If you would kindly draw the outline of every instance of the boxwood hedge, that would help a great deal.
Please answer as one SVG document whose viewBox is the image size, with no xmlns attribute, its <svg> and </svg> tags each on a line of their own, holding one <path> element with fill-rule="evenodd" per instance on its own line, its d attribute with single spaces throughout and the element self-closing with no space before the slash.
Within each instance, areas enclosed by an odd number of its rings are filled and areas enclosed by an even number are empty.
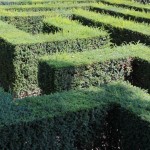
<svg viewBox="0 0 150 150">
<path fill-rule="evenodd" d="M 39 85 L 43 91 L 43 93 L 49 93 L 58 91 L 67 90 L 78 88 L 86 88 L 90 86 L 99 86 L 102 84 L 111 82 L 113 80 L 130 80 L 134 84 L 146 89 L 150 90 L 150 60 L 148 57 L 150 54 L 149 47 L 139 44 L 135 45 L 131 43 L 130 45 L 126 45 L 118 47 L 115 47 L 111 49 L 106 48 L 102 50 L 88 51 L 78 53 L 74 53 L 66 54 L 68 53 L 57 54 L 50 56 L 45 56 L 41 58 L 39 65 L 38 80 L 39 78 Z"/>
<path fill-rule="evenodd" d="M 122 0 L 112 0 L 114 1 L 110 0 L 102 0 L 103 3 L 111 5 L 115 5 L 121 7 L 123 7 L 133 9 L 137 11 L 141 11 L 150 12 L 150 8 L 148 4 L 141 4 L 134 1 Z"/>
<path fill-rule="evenodd" d="M 0 148 L 3 149 L 19 150 L 32 149 L 54 149 L 58 150 L 63 149 L 68 150 L 101 148 L 106 149 L 110 149 L 117 147 L 127 150 L 130 149 L 149 149 L 150 135 L 150 96 L 146 93 L 138 88 L 122 82 L 118 82 L 102 86 L 101 88 L 91 88 L 84 90 L 79 90 L 60 93 L 56 93 L 52 95 L 32 97 L 21 100 L 8 101 L 12 99 L 4 93 L 0 92 L 1 101 L 0 110 L 4 113 L 0 113 L 0 134 L 1 132 L 0 141 Z M 2 103 L 5 103 L 5 107 L 3 107 Z M 5 119 L 9 117 L 9 119 Z"/>
<path fill-rule="evenodd" d="M 63 30 L 54 34 L 42 34 L 32 35 L 23 31 L 19 30 L 12 25 L 0 21 L 0 67 L 1 68 L 0 73 L 0 82 L 3 87 L 7 90 L 11 89 L 16 96 L 21 95 L 29 95 L 32 93 L 39 93 L 38 80 L 37 76 L 38 72 L 38 57 L 47 54 L 51 54 L 60 51 L 67 51 L 69 52 L 78 50 L 79 51 L 83 51 L 88 49 L 92 49 L 108 47 L 110 44 L 109 36 L 108 33 L 102 30 L 86 27 L 83 26 L 78 23 L 65 18 L 57 17 L 56 16 L 56 20 L 52 18 L 47 19 L 47 23 L 49 19 L 54 22 L 52 22 L 52 26 L 55 21 L 56 26 L 60 22 L 62 22 L 61 28 Z M 49 30 L 53 31 L 53 27 Z"/>
<path fill-rule="evenodd" d="M 13 5 L 1 6 L 0 8 L 2 8 L 8 11 L 10 11 L 29 12 L 33 11 L 31 12 L 46 11 L 50 11 L 63 10 L 67 10 L 77 8 L 88 9 L 89 7 L 92 3 L 73 3 L 67 2 L 69 3 L 64 3 L 48 4 L 44 4 L 28 5 L 21 5 L 23 6 L 17 5 Z"/>
<path fill-rule="evenodd" d="M 119 45 L 124 42 L 130 42 L 132 41 L 137 42 L 139 41 L 145 44 L 150 45 L 150 26 L 147 24 L 141 23 L 137 23 L 133 21 L 124 20 L 123 18 L 116 17 L 116 18 L 112 16 L 104 14 L 98 14 L 94 12 L 80 9 L 76 10 L 74 10 L 73 15 L 74 16 L 72 16 L 74 20 L 78 20 L 84 24 L 84 25 L 100 27 L 103 27 L 111 33 L 112 42 L 117 44 L 118 45 Z"/>
<path fill-rule="evenodd" d="M 143 11 L 143 12 L 132 10 L 134 9 L 127 9 L 115 6 L 107 5 L 106 5 L 102 3 L 97 3 L 99 4 L 91 4 L 90 10 L 102 13 L 104 13 L 114 16 L 123 17 L 124 19 L 131 20 L 142 23 L 142 22 L 149 23 L 150 23 L 150 14 Z"/>
<path fill-rule="evenodd" d="M 26 5 L 30 4 L 28 5 L 38 4 L 42 4 L 57 3 L 55 4 L 60 3 L 69 3 L 67 2 L 72 3 L 85 3 L 89 2 L 90 3 L 95 2 L 95 0 L 10 0 L 8 1 L 4 0 L 0 0 L 0 5 Z"/>
</svg>

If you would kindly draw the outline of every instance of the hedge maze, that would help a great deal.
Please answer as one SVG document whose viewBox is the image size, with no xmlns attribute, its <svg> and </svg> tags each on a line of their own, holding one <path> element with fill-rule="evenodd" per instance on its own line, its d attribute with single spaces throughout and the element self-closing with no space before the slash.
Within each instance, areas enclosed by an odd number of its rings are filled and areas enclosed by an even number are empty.
<svg viewBox="0 0 150 150">
<path fill-rule="evenodd" d="M 150 5 L 143 1 L 119 0 L 38 0 L 0 0 L 0 88 L 0 119 L 0 149 L 5 150 L 90 150 L 100 149 L 105 150 L 150 150 L 150 49 Z"/>
</svg>

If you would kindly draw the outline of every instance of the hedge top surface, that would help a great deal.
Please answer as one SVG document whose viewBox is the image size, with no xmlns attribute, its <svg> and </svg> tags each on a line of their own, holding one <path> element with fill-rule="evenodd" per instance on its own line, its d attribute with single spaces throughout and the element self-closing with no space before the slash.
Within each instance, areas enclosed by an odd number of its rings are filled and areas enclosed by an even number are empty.
<svg viewBox="0 0 150 150">
<path fill-rule="evenodd" d="M 45 18 L 43 21 L 44 22 L 59 28 L 63 28 L 62 29 L 67 32 L 69 31 L 76 32 L 79 30 L 78 28 L 80 27 L 80 31 L 81 29 L 83 33 L 88 34 L 87 31 L 88 33 L 89 31 L 89 35 L 91 31 L 89 29 L 88 31 L 86 27 L 81 25 L 76 21 L 72 21 L 66 18 L 63 18 L 58 16 L 58 17 Z M 86 32 L 84 32 L 85 30 Z"/>
<path fill-rule="evenodd" d="M 137 57 L 145 60 L 149 62 L 150 62 L 150 48 L 141 44 L 135 44 L 137 45 L 131 44 L 130 45 L 126 45 L 112 48 L 113 49 L 107 48 L 106 48 L 102 50 L 87 51 L 74 53 L 60 53 L 48 56 L 43 56 L 40 60 L 41 62 L 45 62 L 53 68 L 61 68 L 66 67 L 88 65 L 93 63 L 102 62 L 115 59 L 119 59 L 129 57 Z"/>
<path fill-rule="evenodd" d="M 95 21 L 93 22 L 98 22 L 106 24 L 117 28 L 126 29 L 137 32 L 141 33 L 145 35 L 150 36 L 150 26 L 148 24 L 144 23 L 137 23 L 133 21 L 124 20 L 123 18 L 119 17 L 114 17 L 109 15 L 103 14 L 99 14 L 91 11 L 79 9 L 75 9 L 73 13 L 73 14 L 84 17 L 88 19 Z"/>
<path fill-rule="evenodd" d="M 140 17 L 150 19 L 150 13 L 143 11 L 144 12 L 136 11 L 133 9 L 128 9 L 115 6 L 103 4 L 104 3 L 100 3 L 96 4 L 92 4 L 90 5 L 96 8 L 100 8 L 106 10 L 108 10 L 120 13 L 127 15 L 131 15 L 136 17 Z"/>
<path fill-rule="evenodd" d="M 124 108 L 130 111 L 141 118 L 150 123 L 150 95 L 142 90 L 127 83 L 121 82 L 115 82 L 105 85 L 100 88 L 96 88 L 92 87 L 88 89 L 72 91 L 67 92 L 57 93 L 51 95 L 25 98 L 24 100 L 17 100 L 12 102 L 11 96 L 5 93 L 0 92 L 1 101 L 0 110 L 0 127 L 13 124 L 33 121 L 35 120 L 48 119 L 52 118 L 55 116 L 61 116 L 66 115 L 71 112 L 75 112 L 83 110 L 94 109 L 95 106 L 103 111 L 108 110 L 111 103 L 116 103 L 120 105 Z"/>
<path fill-rule="evenodd" d="M 4 5 L 2 6 L 9 5 L 26 5 L 31 4 L 29 5 L 36 4 L 43 4 L 48 3 L 46 4 L 59 3 L 69 3 L 67 2 L 72 3 L 88 3 L 86 2 L 91 3 L 95 2 L 95 0 L 0 0 L 0 5 Z"/>
<path fill-rule="evenodd" d="M 61 4 L 63 3 L 58 3 L 54 4 L 56 3 L 52 4 L 54 3 L 50 4 L 51 3 L 47 4 L 40 4 L 26 5 L 3 5 L 5 6 L 1 5 L 0 4 L 0 8 L 3 9 L 7 9 L 5 10 L 10 9 L 17 9 L 17 8 L 21 9 L 36 8 L 58 8 L 73 7 L 71 8 L 76 7 L 90 6 L 90 4 L 97 4 L 95 3 L 74 3 L 68 2 L 66 3 Z"/>
<path fill-rule="evenodd" d="M 148 4 L 144 4 L 133 1 L 127 0 L 102 0 L 113 4 L 118 4 L 129 5 L 134 7 L 145 8 L 150 10 L 150 5 Z"/>
<path fill-rule="evenodd" d="M 21 12 L 13 11 L 15 12 L 4 10 L 5 9 L 0 9 L 0 17 L 4 16 L 5 17 L 30 17 L 35 16 L 36 18 L 36 16 L 51 17 L 58 16 L 58 13 L 54 12 L 55 11 L 41 11 L 35 12 L 31 11 L 25 12 Z"/>
<path fill-rule="evenodd" d="M 13 44 L 28 44 L 39 43 L 55 41 L 60 41 L 74 39 L 90 38 L 95 37 L 103 37 L 108 36 L 108 33 L 105 31 L 101 29 L 101 30 L 95 28 L 91 28 L 86 26 L 84 26 L 80 24 L 75 21 L 72 21 L 68 19 L 62 17 L 58 17 L 59 21 L 61 22 L 64 20 L 66 21 L 67 19 L 70 24 L 72 23 L 73 25 L 76 24 L 76 29 L 78 30 L 74 30 L 74 28 L 70 28 L 70 31 L 62 30 L 64 31 L 53 34 L 42 34 L 32 35 L 16 28 L 13 25 L 5 23 L 5 22 L 0 21 L 0 38 L 1 38 Z M 56 17 L 52 18 L 48 18 L 53 21 L 58 18 Z M 64 23 L 64 27 L 65 29 L 65 25 Z"/>
<path fill-rule="evenodd" d="M 73 2 L 84 2 L 82 1 L 88 2 L 86 1 L 90 2 L 93 1 L 93 2 L 96 0 L 0 0 L 0 2 L 25 2 L 23 3 L 28 2 L 33 2 L 31 3 L 40 2 L 51 2 L 49 3 L 54 2 L 70 2 L 68 1 Z"/>
</svg>

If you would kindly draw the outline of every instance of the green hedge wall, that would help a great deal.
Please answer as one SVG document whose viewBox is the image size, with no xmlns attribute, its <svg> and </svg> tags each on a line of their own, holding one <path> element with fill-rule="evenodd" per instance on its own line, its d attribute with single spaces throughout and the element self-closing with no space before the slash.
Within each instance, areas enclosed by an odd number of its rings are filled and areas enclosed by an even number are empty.
<svg viewBox="0 0 150 150">
<path fill-rule="evenodd" d="M 12 53 L 12 49 L 14 49 L 14 46 L 9 43 L 7 43 L 2 39 L 0 39 L 0 46 L 1 50 L 0 54 L 1 52 L 0 57 L 0 69 L 1 67 L 0 76 L 0 86 L 2 86 L 6 91 L 6 89 L 9 90 L 10 90 L 10 89 L 13 85 L 13 80 L 15 79 L 14 72 L 15 71 L 12 61 L 13 63 L 14 54 Z"/>
<path fill-rule="evenodd" d="M 34 0 L 25 0 L 27 1 L 23 0 L 11 0 L 5 1 L 7 0 L 1 0 L 0 3 L 0 5 L 32 5 L 37 4 L 35 5 L 40 4 L 51 4 L 49 3 L 54 4 L 55 4 L 59 3 L 57 4 L 62 3 L 88 3 L 86 2 L 92 3 L 96 1 L 94 0 L 56 0 L 52 1 L 48 0 L 39 0 L 41 1 L 37 0 L 38 1 Z"/>
<path fill-rule="evenodd" d="M 18 124 L 8 125 L 0 129 L 1 131 L 1 137 L 0 148 L 3 149 L 19 150 L 32 149 L 38 150 L 39 149 L 47 149 L 66 150 L 73 149 L 71 150 L 79 149 L 92 148 L 97 146 L 102 147 L 103 141 L 104 140 L 100 141 L 100 138 L 102 138 L 102 133 L 104 136 L 105 126 L 104 128 L 107 108 L 103 106 L 100 110 L 100 108 L 87 109 L 75 112 L 67 112 L 67 114 L 66 115 L 56 116 L 53 118 L 49 119 L 49 117 L 48 117 L 44 119 L 40 118 L 36 120 L 34 120 L 30 122 L 19 122 Z M 99 139 L 99 143 L 95 143 L 98 141 Z M 7 134 L 7 137 L 3 137 L 6 136 Z M 94 136 L 97 135 L 96 137 Z"/>
<path fill-rule="evenodd" d="M 132 66 L 133 71 L 131 75 L 131 78 L 129 80 L 133 85 L 138 86 L 142 88 L 147 89 L 150 94 L 150 62 L 145 60 L 139 59 L 135 59 L 132 63 L 133 68 Z"/>
<path fill-rule="evenodd" d="M 43 25 L 44 27 L 43 22 L 44 16 L 24 16 L 26 17 L 18 16 L 1 16 L 0 18 L 1 20 L 13 25 L 17 28 L 26 32 L 28 32 L 34 34 L 42 33 L 43 31 Z"/>
<path fill-rule="evenodd" d="M 59 91 L 74 89 L 79 88 L 87 88 L 91 86 L 99 86 L 105 83 L 109 83 L 113 80 L 124 80 L 128 75 L 129 77 L 131 70 L 132 72 L 132 65 L 131 67 L 132 59 L 130 58 L 125 58 L 127 59 L 109 60 L 108 60 L 104 62 L 94 63 L 86 65 L 76 66 L 72 66 L 72 64 L 65 64 L 67 65 L 61 68 L 56 67 L 48 63 L 51 60 L 40 62 L 39 65 L 39 74 L 38 72 L 39 85 L 44 93 L 48 94 L 49 93 Z M 60 61 L 62 60 L 56 60 L 56 63 L 64 63 Z"/>
<path fill-rule="evenodd" d="M 60 149 L 68 150 L 95 149 L 93 148 L 106 149 L 120 148 L 125 150 L 132 149 L 149 149 L 150 135 L 150 117 L 149 119 L 150 111 L 149 112 L 150 104 L 150 95 L 136 87 L 131 86 L 130 84 L 120 82 L 114 83 L 105 85 L 100 88 L 91 88 L 84 90 L 79 90 L 60 93 L 56 93 L 51 95 L 27 98 L 22 100 L 18 100 L 11 102 L 12 98 L 6 95 L 6 93 L 0 92 L 1 101 L 0 110 L 1 110 L 0 117 L 1 118 L 0 125 L 0 148 L 3 149 L 19 150 L 32 149 L 51 149 L 62 150 Z M 5 101 L 5 107 L 1 104 Z"/>
<path fill-rule="evenodd" d="M 124 9 L 117 7 L 112 6 L 104 5 L 101 4 L 96 6 L 96 3 L 94 6 L 93 4 L 90 8 L 91 11 L 95 11 L 100 13 L 104 13 L 108 14 L 112 16 L 123 17 L 124 19 L 131 20 L 142 23 L 142 22 L 149 23 L 150 23 L 150 21 L 148 13 L 135 11 L 128 9 Z"/>
<path fill-rule="evenodd" d="M 134 41 L 135 42 L 140 42 L 145 44 L 148 45 L 150 44 L 150 39 L 149 32 L 146 33 L 149 35 L 147 35 L 141 32 L 144 30 L 140 29 L 140 23 L 139 26 L 139 31 L 135 31 L 137 30 L 133 28 L 132 29 L 131 22 L 125 26 L 124 25 L 125 20 L 124 22 L 121 18 L 119 23 L 118 20 L 120 19 L 114 18 L 109 18 L 108 15 L 104 15 L 102 14 L 98 19 L 98 14 L 92 12 L 82 10 L 78 10 L 73 13 L 72 18 L 73 20 L 77 20 L 81 22 L 84 25 L 99 27 L 102 27 L 107 30 L 110 34 L 111 40 L 112 38 L 112 43 L 119 45 L 125 42 L 129 43 L 130 42 Z M 105 19 L 104 21 L 100 18 L 106 19 L 107 16 L 109 20 L 110 19 L 113 19 L 113 22 L 116 22 L 116 25 L 112 24 L 112 22 L 107 20 L 107 23 Z M 85 13 L 86 12 L 89 14 L 85 15 Z M 135 22 L 132 22 L 132 26 L 134 23 Z M 147 27 L 149 26 L 145 26 L 145 28 Z M 95 18 L 94 15 L 94 13 L 95 14 Z M 90 15 L 91 13 L 91 17 Z M 137 25 L 138 27 L 138 24 Z"/>
<path fill-rule="evenodd" d="M 15 26 L 17 28 L 23 31 L 33 34 L 40 34 L 45 33 L 45 34 L 58 32 L 60 29 L 57 27 L 51 25 L 43 21 L 45 17 L 46 16 L 1 16 L 0 19 L 5 22 L 9 24 L 11 24 Z"/>
<path fill-rule="evenodd" d="M 119 7 L 127 8 L 136 10 L 137 11 L 141 11 L 150 12 L 150 10 L 149 5 L 146 5 L 138 3 L 132 1 L 120 0 L 115 1 L 107 0 L 102 0 L 101 2 L 105 4 L 118 6 Z"/>
<path fill-rule="evenodd" d="M 102 50 L 88 51 L 66 54 L 68 53 L 59 53 L 49 56 L 44 56 L 40 59 L 39 63 L 39 67 L 38 76 L 39 85 L 43 91 L 43 93 L 47 93 L 59 91 L 72 89 L 79 88 L 86 88 L 90 86 L 100 86 L 101 84 L 110 82 L 113 80 L 129 80 L 133 84 L 145 89 L 149 90 L 149 82 L 150 69 L 149 67 L 150 61 L 149 57 L 150 53 L 149 48 L 141 44 L 131 44 L 129 45 L 124 45 L 113 48 L 108 50 L 108 48 Z"/>
<path fill-rule="evenodd" d="M 0 55 L 1 59 L 0 60 L 0 64 L 1 68 L 0 73 L 0 79 L 2 87 L 3 87 L 8 90 L 10 89 L 16 93 L 13 93 L 17 96 L 22 95 L 29 95 L 32 93 L 39 93 L 38 82 L 38 57 L 47 54 L 51 54 L 60 51 L 64 50 L 69 51 L 77 51 L 75 50 L 81 51 L 86 49 L 90 49 L 101 48 L 106 47 L 107 43 L 107 39 L 101 38 L 92 38 L 90 39 L 83 39 L 59 41 L 45 43 L 14 45 L 14 46 L 3 40 L 1 40 L 0 45 L 0 50 L 1 48 Z"/>
<path fill-rule="evenodd" d="M 144 121 L 146 120 L 141 120 L 140 117 L 139 117 L 130 111 L 129 109 L 127 110 L 123 108 L 124 109 L 120 109 L 119 113 L 118 117 L 119 116 L 117 120 L 120 127 L 120 131 L 122 136 L 121 140 L 121 144 L 123 148 L 123 149 L 128 150 L 128 149 L 135 150 L 135 149 L 137 150 L 139 149 L 146 150 L 150 149 L 150 140 L 147 138 L 149 138 L 150 130 L 150 122 Z M 150 113 L 146 116 L 148 117 L 150 114 Z M 147 109 L 149 109 L 148 107 Z"/>
<path fill-rule="evenodd" d="M 41 35 L 41 34 L 34 35 L 29 34 L 17 29 L 13 26 L 3 22 L 0 22 L 0 33 L 1 38 L 0 47 L 1 51 L 0 52 L 0 64 L 1 68 L 0 73 L 0 79 L 2 87 L 7 90 L 11 89 L 15 96 L 23 96 L 32 95 L 32 93 L 40 94 L 40 90 L 38 84 L 38 58 L 43 55 L 50 54 L 61 51 L 65 51 L 69 52 L 89 50 L 100 48 L 109 47 L 110 43 L 109 37 L 107 33 L 103 31 L 97 29 L 97 30 L 79 25 L 78 31 L 74 34 L 75 31 L 65 32 L 61 33 Z M 69 23 L 73 23 L 67 19 L 66 19 Z M 75 28 L 77 23 L 74 23 Z M 79 31 L 82 29 L 83 32 Z M 8 70 L 9 67 L 9 72 Z"/>
<path fill-rule="evenodd" d="M 27 1 L 17 1 L 13 0 L 15 1 L 9 0 L 11 1 L 7 0 L 9 1 L 1 0 L 0 3 L 0 5 L 22 5 L 31 4 L 29 5 L 36 4 L 40 4 L 49 3 L 49 1 L 38 1 L 40 2 L 37 1 L 33 2 L 29 0 Z"/>
<path fill-rule="evenodd" d="M 146 4 L 149 4 L 150 3 L 149 0 L 136 0 L 134 1 L 138 2 Z"/>
<path fill-rule="evenodd" d="M 85 9 L 89 9 L 90 3 L 66 3 L 62 4 L 60 3 L 56 4 L 58 3 L 54 4 L 40 5 L 27 5 L 19 6 L 21 5 L 7 6 L 3 7 L 5 10 L 10 11 L 25 12 L 29 12 L 33 11 L 31 12 L 46 11 L 53 11 L 64 10 L 68 10 L 80 8 Z"/>
</svg>

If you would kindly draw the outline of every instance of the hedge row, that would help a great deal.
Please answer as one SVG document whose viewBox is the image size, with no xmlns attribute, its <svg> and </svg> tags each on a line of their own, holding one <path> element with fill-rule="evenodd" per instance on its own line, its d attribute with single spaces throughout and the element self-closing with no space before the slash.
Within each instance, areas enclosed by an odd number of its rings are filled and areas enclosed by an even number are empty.
<svg viewBox="0 0 150 150">
<path fill-rule="evenodd" d="M 23 100 L 17 100 L 12 102 L 12 98 L 4 93 L 0 92 L 1 101 L 0 110 L 1 110 L 0 117 L 1 118 L 0 123 L 0 149 L 22 150 L 29 149 L 35 150 L 40 149 L 72 150 L 83 149 L 92 149 L 96 148 L 103 149 L 108 149 L 118 148 L 126 150 L 131 149 L 140 149 L 145 150 L 150 148 L 149 141 L 150 143 L 150 117 L 149 119 L 150 111 L 150 96 L 146 93 L 138 88 L 126 83 L 118 82 L 106 85 L 99 88 L 91 88 L 84 90 L 79 90 L 60 93 L 52 94 L 54 95 L 27 98 Z"/>
<path fill-rule="evenodd" d="M 21 95 L 29 95 L 33 93 L 39 93 L 38 78 L 37 79 L 38 71 L 38 57 L 48 53 L 51 54 L 60 51 L 69 51 L 67 52 L 76 51 L 83 51 L 89 49 L 94 49 L 108 47 L 110 44 L 109 35 L 105 31 L 97 29 L 82 26 L 76 22 L 60 17 L 50 18 L 50 20 L 56 21 L 56 25 L 60 22 L 64 23 L 63 31 L 52 34 L 38 34 L 34 36 L 17 29 L 13 26 L 6 23 L 0 21 L 0 66 L 1 70 L 0 71 L 0 82 L 6 90 L 11 89 L 16 96 Z M 64 29 L 67 27 L 69 29 Z M 66 26 L 65 24 L 66 21 Z"/>
<path fill-rule="evenodd" d="M 128 8 L 133 9 L 137 11 L 141 11 L 150 12 L 150 8 L 148 4 L 143 4 L 137 3 L 133 1 L 121 0 L 112 0 L 114 1 L 110 0 L 103 0 L 100 2 L 102 2 L 109 5 L 116 5 L 116 6 Z"/>
<path fill-rule="evenodd" d="M 150 4 L 149 0 L 136 0 L 134 1 L 146 4 Z"/>
<path fill-rule="evenodd" d="M 43 93 L 47 94 L 65 90 L 67 90 L 79 88 L 87 88 L 91 86 L 99 86 L 105 83 L 105 84 L 110 82 L 114 80 L 123 80 L 126 78 L 125 77 L 129 76 L 131 71 L 132 71 L 132 59 L 130 58 L 114 60 L 108 60 L 104 62 L 96 62 L 92 64 L 77 66 L 72 66 L 76 64 L 66 62 L 63 60 L 59 59 L 59 56 L 58 59 L 54 60 L 49 59 L 48 61 L 42 61 L 39 65 L 39 71 L 38 75 L 39 81 L 39 85 L 42 90 Z M 67 65 L 61 68 L 57 68 L 57 66 L 53 66 L 53 63 L 56 63 L 56 65 Z M 84 55 L 79 55 L 82 57 Z M 90 54 L 93 55 L 93 53 Z M 76 59 L 78 59 L 77 56 Z"/>
<path fill-rule="evenodd" d="M 44 26 L 43 19 L 46 17 L 53 17 L 58 16 L 58 13 L 45 11 L 39 12 L 12 12 L 1 9 L 0 12 L 0 19 L 3 21 L 13 25 L 17 28 L 24 31 L 29 33 L 36 34 L 44 32 Z"/>
<path fill-rule="evenodd" d="M 75 20 L 79 20 L 81 22 L 85 25 L 91 26 L 102 27 L 103 27 L 111 33 L 112 42 L 117 44 L 118 45 L 119 45 L 124 42 L 130 42 L 132 41 L 137 42 L 139 41 L 147 45 L 150 45 L 150 26 L 147 24 L 141 23 L 137 23 L 133 21 L 124 20 L 123 18 L 115 18 L 115 17 L 104 14 L 99 14 L 95 13 L 95 12 L 78 9 L 79 10 L 74 10 L 72 18 Z"/>
<path fill-rule="evenodd" d="M 26 17 L 22 16 L 1 16 L 0 19 L 3 21 L 13 25 L 17 28 L 23 31 L 33 34 L 43 33 L 44 31 L 44 26 L 43 22 L 44 16 L 26 16 L 28 17 L 24 16 Z"/>
<path fill-rule="evenodd" d="M 150 91 L 150 59 L 146 57 L 150 55 L 149 47 L 146 47 L 140 44 L 135 45 L 131 44 L 126 46 L 116 47 L 112 49 L 108 50 L 108 48 L 102 50 L 88 51 L 72 54 L 63 53 L 61 54 L 57 54 L 50 56 L 45 56 L 41 58 L 39 65 L 39 71 L 38 76 L 39 80 L 39 84 L 44 93 L 48 94 L 48 93 L 60 91 L 73 89 L 80 88 L 87 88 L 91 86 L 100 86 L 101 84 L 108 83 L 114 80 L 123 80 L 128 79 L 134 84 L 142 87 Z M 143 58 L 140 54 L 144 53 Z"/>
<path fill-rule="evenodd" d="M 129 9 L 121 8 L 116 6 L 106 5 L 102 3 L 98 3 L 100 4 L 91 4 L 91 6 L 90 10 L 102 13 L 104 13 L 114 16 L 123 17 L 124 19 L 136 21 L 142 23 L 140 22 L 150 23 L 150 14 L 145 12 L 141 12 Z"/>
<path fill-rule="evenodd" d="M 149 61 L 146 61 L 142 59 L 137 59 L 132 62 L 132 67 L 133 71 L 129 80 L 133 85 L 138 86 L 142 88 L 147 89 L 150 94 L 150 65 Z"/>
<path fill-rule="evenodd" d="M 17 29 L 12 25 L 0 21 L 0 26 L 1 26 L 0 30 L 1 34 L 0 36 L 4 39 L 11 43 L 16 44 L 30 44 L 48 42 L 61 41 L 71 39 L 69 40 L 79 39 L 83 39 L 94 38 L 104 38 L 108 37 L 108 33 L 102 29 L 101 30 L 92 28 L 86 27 L 80 24 L 76 21 L 72 21 L 66 18 L 60 17 L 50 17 L 51 18 L 47 18 L 47 20 L 55 20 L 55 18 L 56 18 L 57 23 L 60 22 L 64 22 L 64 28 L 69 27 L 69 28 L 70 29 L 63 30 L 63 32 L 59 32 L 55 34 L 44 34 L 32 35 Z M 69 26 L 73 26 L 73 28 L 70 28 L 71 27 Z M 16 38 L 16 34 L 18 35 Z M 52 24 L 50 23 L 49 23 L 50 25 Z M 66 25 L 65 23 L 66 21 Z M 24 38 L 21 38 L 22 37 Z"/>
<path fill-rule="evenodd" d="M 82 4 L 76 3 L 65 3 L 63 4 L 60 3 L 56 4 L 47 4 L 43 5 L 45 4 L 41 5 L 43 4 L 33 5 L 21 5 L 23 6 L 17 5 L 7 6 L 3 7 L 5 6 L 1 6 L 1 8 L 6 10 L 8 11 L 20 11 L 20 12 L 24 11 L 28 12 L 29 11 L 36 11 L 34 12 L 42 11 L 46 11 L 61 10 L 66 10 L 76 8 L 88 9 L 91 3 L 80 3 Z M 14 13 L 16 12 L 12 12 Z"/>
<path fill-rule="evenodd" d="M 69 2 L 70 3 L 85 3 L 89 2 L 90 3 L 95 2 L 95 0 L 7 0 L 9 1 L 4 0 L 0 0 L 0 5 L 28 5 L 39 4 L 43 4 L 48 3 L 46 4 L 51 3 L 65 3 Z"/>
</svg>

